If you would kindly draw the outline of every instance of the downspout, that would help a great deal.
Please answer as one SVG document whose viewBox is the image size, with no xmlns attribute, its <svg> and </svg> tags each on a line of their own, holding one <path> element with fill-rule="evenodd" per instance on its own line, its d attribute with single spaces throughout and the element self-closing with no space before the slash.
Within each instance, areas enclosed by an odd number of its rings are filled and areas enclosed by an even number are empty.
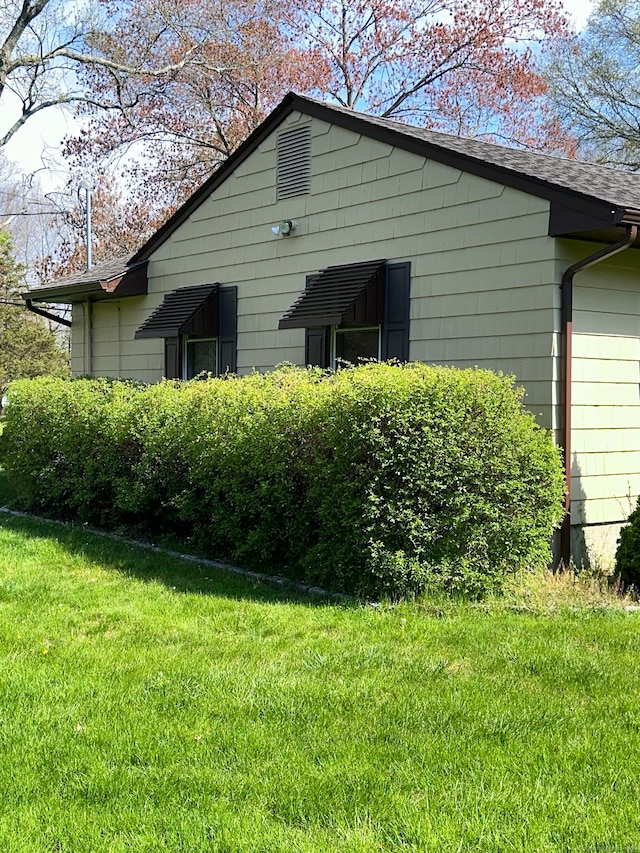
<svg viewBox="0 0 640 853">
<path fill-rule="evenodd" d="M 72 322 L 64 318 L 47 311 L 41 308 L 34 306 L 32 300 L 28 299 L 25 299 L 25 303 L 28 310 L 40 316 L 59 324 L 70 328 L 72 326 Z"/>
<path fill-rule="evenodd" d="M 93 352 L 92 329 L 92 303 L 90 299 L 84 304 L 85 320 L 85 334 L 86 356 L 86 376 L 93 376 Z"/>
<path fill-rule="evenodd" d="M 564 418 L 562 443 L 564 456 L 566 489 L 565 504 L 565 515 L 561 530 L 560 549 L 561 560 L 565 567 L 569 566 L 571 558 L 571 458 L 572 451 L 571 440 L 572 384 L 572 332 L 573 298 L 573 281 L 575 274 L 617 254 L 629 248 L 636 242 L 638 235 L 638 226 L 633 225 L 628 227 L 627 236 L 615 244 L 605 247 L 568 267 L 562 276 L 561 289 L 561 328 L 563 359 L 563 410 Z"/>
<path fill-rule="evenodd" d="M 92 354 L 91 301 L 77 303 L 82 306 L 82 329 L 83 333 L 82 342 L 82 375 L 87 376 L 92 376 Z"/>
</svg>

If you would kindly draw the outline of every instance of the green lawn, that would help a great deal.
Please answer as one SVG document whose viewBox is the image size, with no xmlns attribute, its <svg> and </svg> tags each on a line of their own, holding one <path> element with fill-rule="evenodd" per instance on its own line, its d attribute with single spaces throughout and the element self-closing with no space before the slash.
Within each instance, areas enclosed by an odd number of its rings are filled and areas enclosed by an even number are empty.
<svg viewBox="0 0 640 853">
<path fill-rule="evenodd" d="M 0 849 L 5 853 L 118 853 L 126 851 L 348 853 L 352 851 L 627 851 L 640 849 L 640 614 L 607 604 L 606 596 L 569 597 L 574 606 L 557 605 L 563 593 L 547 581 L 493 605 L 430 603 L 375 608 L 317 603 L 273 589 L 69 528 L 0 514 Z"/>
</svg>

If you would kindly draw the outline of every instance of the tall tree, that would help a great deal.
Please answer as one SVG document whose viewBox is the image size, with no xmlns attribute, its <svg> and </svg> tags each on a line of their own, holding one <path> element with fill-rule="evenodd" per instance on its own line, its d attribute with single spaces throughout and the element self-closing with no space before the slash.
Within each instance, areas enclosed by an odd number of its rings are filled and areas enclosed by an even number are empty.
<svg viewBox="0 0 640 853">
<path fill-rule="evenodd" d="M 304 45 L 319 52 L 329 69 L 326 92 L 340 104 L 375 114 L 463 132 L 505 134 L 508 138 L 514 100 L 534 130 L 539 121 L 539 94 L 544 85 L 535 69 L 531 47 L 567 33 L 567 22 L 560 4 L 550 0 L 426 0 L 298 0 L 289 24 Z M 471 120 L 465 119 L 463 104 L 467 105 Z"/>
<path fill-rule="evenodd" d="M 47 328 L 39 317 L 27 311 L 20 297 L 20 290 L 23 285 L 23 270 L 13 257 L 11 238 L 7 232 L 0 230 L 0 397 L 4 394 L 10 382 L 16 379 L 41 375 L 55 375 L 64 376 L 69 374 L 68 356 L 58 345 L 54 334 Z"/>
<path fill-rule="evenodd" d="M 563 123 L 576 137 L 582 153 L 599 161 L 634 170 L 640 168 L 640 87 L 637 70 L 640 59 L 640 0 L 602 0 L 592 13 L 583 32 L 559 43 L 546 69 L 549 86 L 549 96 Z"/>
<path fill-rule="evenodd" d="M 3 0 L 0 4 L 0 103 L 4 120 L 0 125 L 0 147 L 6 144 L 34 115 L 52 106 L 72 105 L 86 102 L 99 109 L 112 105 L 112 99 L 103 100 L 99 92 L 88 93 L 77 82 L 78 71 L 87 67 L 99 67 L 106 71 L 152 81 L 162 78 L 184 65 L 191 57 L 191 46 L 170 37 L 172 49 L 170 56 L 162 55 L 161 48 L 170 26 L 170 20 L 156 34 L 159 49 L 153 52 L 148 48 L 133 65 L 120 60 L 112 49 L 108 54 L 103 49 L 120 16 L 130 15 L 137 5 L 135 0 L 122 0 L 109 4 L 88 0 L 84 3 L 71 3 L 66 0 Z M 131 106 L 124 99 L 123 106 Z"/>
<path fill-rule="evenodd" d="M 175 50 L 166 36 L 162 49 L 171 56 L 190 51 L 190 60 L 164 77 L 161 92 L 140 78 L 115 71 L 114 67 L 135 65 L 156 49 L 156 37 L 167 18 L 166 0 L 140 0 L 131 13 L 118 19 L 117 32 L 98 44 L 102 55 L 112 57 L 114 66 L 86 67 L 85 86 L 100 102 L 112 96 L 112 108 L 108 113 L 85 106 L 93 118 L 83 135 L 68 143 L 67 152 L 76 165 L 86 169 L 126 150 L 126 171 L 131 184 L 141 189 L 148 205 L 160 197 L 169 212 L 224 159 L 290 89 L 327 98 L 351 108 L 447 130 L 555 150 L 570 150 L 571 141 L 546 113 L 542 97 L 546 85 L 535 69 L 533 48 L 567 31 L 567 22 L 556 0 L 335 0 L 230 0 L 226 4 L 201 0 L 175 0 L 171 5 L 171 32 Z"/>
<path fill-rule="evenodd" d="M 317 51 L 301 49 L 285 26 L 285 0 L 229 0 L 225 3 L 206 0 L 140 0 L 127 15 L 120 15 L 113 31 L 98 42 L 102 55 L 113 57 L 114 67 L 85 67 L 83 74 L 85 89 L 111 108 L 107 111 L 96 109 L 89 100 L 81 111 L 91 119 L 79 137 L 68 141 L 66 152 L 73 166 L 80 171 L 103 168 L 123 154 L 122 173 L 150 207 L 160 199 L 167 215 L 235 149 L 290 89 L 323 92 L 327 71 Z M 157 53 L 168 56 L 189 54 L 189 61 L 152 82 L 115 69 L 160 61 Z"/>
</svg>

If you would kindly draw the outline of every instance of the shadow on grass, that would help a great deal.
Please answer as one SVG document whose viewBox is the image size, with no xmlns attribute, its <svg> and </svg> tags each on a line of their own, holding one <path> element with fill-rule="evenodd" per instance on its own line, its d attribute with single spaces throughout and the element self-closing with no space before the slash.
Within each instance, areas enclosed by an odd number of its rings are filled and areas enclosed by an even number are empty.
<svg viewBox="0 0 640 853">
<path fill-rule="evenodd" d="M 280 603 L 290 603 L 316 607 L 358 607 L 357 602 L 345 600 L 337 602 L 326 597 L 310 594 L 293 584 L 283 583 L 235 572 L 195 558 L 185 558 L 121 539 L 107 534 L 77 525 L 0 512 L 0 528 L 26 535 L 31 539 L 52 540 L 72 556 L 86 559 L 90 563 L 144 582 L 159 582 L 177 593 L 214 595 L 239 600 Z"/>
</svg>

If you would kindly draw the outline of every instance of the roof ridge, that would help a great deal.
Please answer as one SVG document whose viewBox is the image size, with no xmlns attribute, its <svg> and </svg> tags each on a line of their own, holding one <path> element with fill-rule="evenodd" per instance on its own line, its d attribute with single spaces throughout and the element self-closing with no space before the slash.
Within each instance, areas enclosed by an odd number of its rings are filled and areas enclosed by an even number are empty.
<svg viewBox="0 0 640 853">
<path fill-rule="evenodd" d="M 617 174 L 623 173 L 634 174 L 638 173 L 589 160 L 550 153 L 525 146 L 509 145 L 497 142 L 493 140 L 461 134 L 457 134 L 416 124 L 398 119 L 365 112 L 306 95 L 290 92 L 299 101 L 306 101 L 319 106 L 323 106 L 346 115 L 353 115 L 369 123 L 377 123 L 396 128 L 400 134 L 412 130 L 438 137 L 443 137 L 443 141 L 450 140 L 455 140 L 488 146 L 504 151 L 511 151 L 524 153 L 568 163 L 576 163 L 592 166 L 599 169 L 607 169 Z"/>
</svg>

